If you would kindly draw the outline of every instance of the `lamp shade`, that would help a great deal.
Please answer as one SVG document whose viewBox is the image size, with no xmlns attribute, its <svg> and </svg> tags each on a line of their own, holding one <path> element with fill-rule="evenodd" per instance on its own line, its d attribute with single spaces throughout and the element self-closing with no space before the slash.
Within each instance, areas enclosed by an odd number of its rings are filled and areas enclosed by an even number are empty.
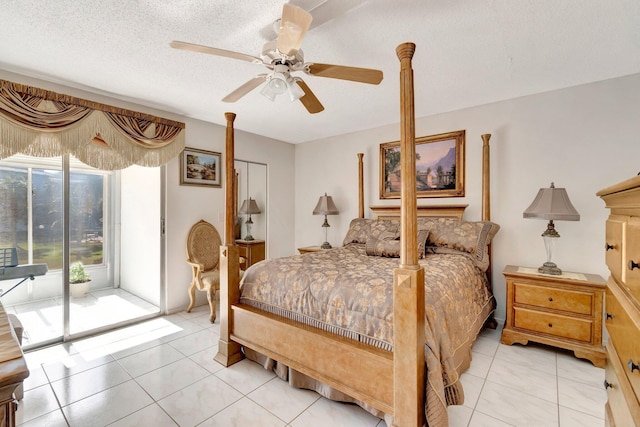
<svg viewBox="0 0 640 427">
<path fill-rule="evenodd" d="M 248 215 L 261 213 L 261 211 L 257 204 L 255 200 L 251 198 L 244 200 L 240 209 L 238 212 L 240 214 L 248 214 Z"/>
<path fill-rule="evenodd" d="M 523 218 L 534 218 L 548 220 L 580 221 L 580 215 L 574 207 L 571 202 L 565 188 L 555 188 L 553 181 L 549 188 L 541 188 L 532 203 L 523 213 Z"/>
<path fill-rule="evenodd" d="M 320 197 L 316 206 L 312 213 L 315 215 L 337 215 L 339 212 L 336 206 L 333 201 L 331 196 L 328 196 L 325 192 L 325 195 Z"/>
</svg>

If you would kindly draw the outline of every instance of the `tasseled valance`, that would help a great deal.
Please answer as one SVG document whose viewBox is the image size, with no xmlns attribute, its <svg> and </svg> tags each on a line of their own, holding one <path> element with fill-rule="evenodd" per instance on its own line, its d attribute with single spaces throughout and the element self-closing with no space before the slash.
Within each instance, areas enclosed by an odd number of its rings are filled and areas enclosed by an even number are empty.
<svg viewBox="0 0 640 427">
<path fill-rule="evenodd" d="M 184 123 L 169 120 L 110 106 L 41 89 L 0 80 L 0 159 L 19 153 L 39 157 L 52 157 L 69 153 L 88 165 L 103 170 L 123 169 L 133 164 L 144 166 L 160 166 L 177 155 L 185 148 Z"/>
</svg>

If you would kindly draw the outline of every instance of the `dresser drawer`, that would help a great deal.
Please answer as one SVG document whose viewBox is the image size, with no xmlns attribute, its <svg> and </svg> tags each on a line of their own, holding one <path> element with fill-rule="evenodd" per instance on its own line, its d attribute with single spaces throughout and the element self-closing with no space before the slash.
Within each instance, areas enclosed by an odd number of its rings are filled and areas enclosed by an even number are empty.
<svg viewBox="0 0 640 427">
<path fill-rule="evenodd" d="M 588 343 L 592 342 L 593 325 L 592 320 L 573 317 L 528 309 L 520 307 L 514 307 L 514 328 L 523 329 L 536 332 L 570 339 Z"/>
<path fill-rule="evenodd" d="M 560 289 L 547 286 L 540 286 L 516 282 L 514 282 L 514 299 L 515 303 L 560 310 L 578 314 L 588 315 L 592 315 L 594 303 L 593 302 L 594 296 L 592 292 L 585 292 Z"/>
<path fill-rule="evenodd" d="M 623 283 L 627 288 L 638 305 L 640 306 L 640 218 L 632 216 L 628 223 L 624 243 L 623 252 L 624 250 L 622 270 L 625 272 L 622 274 L 624 279 Z"/>
<path fill-rule="evenodd" d="M 605 380 L 604 385 L 607 391 L 608 404 L 613 415 L 613 419 L 610 424 L 614 426 L 640 426 L 634 420 L 640 421 L 640 405 L 633 392 L 624 372 L 624 367 L 620 364 L 618 354 L 611 342 L 606 345 L 607 351 L 607 362 L 605 368 Z"/>
<path fill-rule="evenodd" d="M 640 369 L 635 369 L 631 370 L 630 362 L 640 366 L 640 314 L 631 307 L 630 302 L 626 300 L 623 291 L 611 278 L 607 285 L 606 294 L 606 326 L 610 336 L 610 340 L 614 345 L 618 355 L 620 363 L 624 368 L 624 372 L 636 395 L 640 395 Z"/>
<path fill-rule="evenodd" d="M 626 233 L 626 228 L 629 217 L 627 216 L 615 215 L 610 215 L 606 222 L 606 232 L 605 255 L 606 263 L 613 277 L 619 282 L 623 282 L 624 280 L 623 273 L 624 275 L 623 265 L 624 237 Z"/>
</svg>

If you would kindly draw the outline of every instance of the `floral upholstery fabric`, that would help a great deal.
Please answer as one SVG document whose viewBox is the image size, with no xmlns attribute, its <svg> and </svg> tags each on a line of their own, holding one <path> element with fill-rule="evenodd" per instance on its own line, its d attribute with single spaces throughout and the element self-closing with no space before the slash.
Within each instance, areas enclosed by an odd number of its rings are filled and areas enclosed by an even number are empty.
<svg viewBox="0 0 640 427">
<path fill-rule="evenodd" d="M 393 350 L 393 269 L 398 267 L 398 259 L 367 256 L 365 244 L 348 244 L 342 247 L 324 251 L 264 261 L 252 266 L 246 271 L 242 281 L 240 302 L 384 349 Z M 460 385 L 456 352 L 475 340 L 474 325 L 481 324 L 492 309 L 494 302 L 486 277 L 466 254 L 432 254 L 419 261 L 425 269 L 426 343 L 427 385 L 427 412 L 430 425 L 443 425 L 441 418 L 446 418 L 446 404 L 461 404 L 463 399 Z"/>
</svg>

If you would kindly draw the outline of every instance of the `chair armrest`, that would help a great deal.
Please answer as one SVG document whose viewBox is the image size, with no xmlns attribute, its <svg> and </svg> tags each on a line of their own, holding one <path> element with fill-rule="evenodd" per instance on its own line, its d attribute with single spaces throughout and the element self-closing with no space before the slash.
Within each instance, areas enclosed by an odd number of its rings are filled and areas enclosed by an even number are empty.
<svg viewBox="0 0 640 427">
<path fill-rule="evenodd" d="M 189 260 L 186 260 L 187 264 L 189 264 L 194 270 L 194 275 L 199 276 L 204 269 L 204 265 L 200 263 L 193 262 Z"/>
</svg>

